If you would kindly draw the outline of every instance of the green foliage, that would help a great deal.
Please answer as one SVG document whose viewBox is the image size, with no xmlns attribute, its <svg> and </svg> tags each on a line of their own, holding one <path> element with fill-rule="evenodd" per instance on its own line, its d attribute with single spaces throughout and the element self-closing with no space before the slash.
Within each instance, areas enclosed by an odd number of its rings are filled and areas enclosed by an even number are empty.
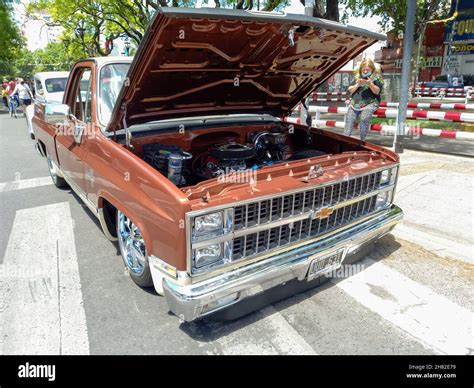
<svg viewBox="0 0 474 388">
<path fill-rule="evenodd" d="M 163 6 L 192 7 L 196 6 L 196 0 L 112 0 L 40 0 L 29 5 L 28 10 L 31 15 L 39 11 L 50 13 L 54 24 L 64 27 L 64 38 L 76 52 L 82 52 L 83 56 L 104 56 L 110 54 L 110 50 L 104 44 L 105 39 L 115 39 L 121 36 L 127 36 L 135 47 L 139 45 L 150 21 L 157 9 Z M 248 9 L 255 9 L 257 3 L 253 0 L 216 0 L 218 7 Z M 269 10 L 278 9 L 289 3 L 289 0 L 260 0 L 261 9 Z"/>
<path fill-rule="evenodd" d="M 62 43 L 56 43 L 52 42 L 44 49 L 35 51 L 35 55 L 37 59 L 36 72 L 43 71 L 69 71 L 73 64 L 83 56 L 81 51 L 70 47 Z"/>
<path fill-rule="evenodd" d="M 342 5 L 346 6 L 346 11 L 341 20 L 347 21 L 349 14 L 358 17 L 379 16 L 381 19 L 380 25 L 385 32 L 394 31 L 404 31 L 404 25 L 406 16 L 407 0 L 340 0 Z M 417 8 L 415 22 L 415 37 L 420 37 L 427 21 L 445 18 L 449 12 L 451 0 L 417 0 Z"/>
<path fill-rule="evenodd" d="M 14 70 L 12 65 L 15 61 L 23 42 L 19 31 L 17 27 L 14 23 L 11 17 L 11 12 L 7 5 L 2 0 L 0 3 L 0 54 L 1 52 L 0 61 L 0 76 L 9 78 L 13 76 Z"/>
</svg>

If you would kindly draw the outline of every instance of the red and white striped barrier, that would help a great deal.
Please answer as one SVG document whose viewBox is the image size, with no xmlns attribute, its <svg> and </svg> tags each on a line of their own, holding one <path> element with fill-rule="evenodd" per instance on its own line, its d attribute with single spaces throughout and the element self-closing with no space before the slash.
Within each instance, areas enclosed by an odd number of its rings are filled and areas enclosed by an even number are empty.
<svg viewBox="0 0 474 388">
<path fill-rule="evenodd" d="M 439 88 L 433 87 L 435 88 L 426 87 L 420 86 L 422 87 L 415 88 L 415 90 L 432 91 L 445 91 L 464 92 L 464 87 L 460 87 L 444 88 Z"/>
<path fill-rule="evenodd" d="M 474 110 L 474 104 L 452 103 L 428 103 L 408 102 L 407 107 L 410 108 L 428 109 L 447 110 Z M 389 107 L 398 108 L 399 104 L 400 103 L 383 101 L 380 103 L 380 107 Z"/>
<path fill-rule="evenodd" d="M 346 101 L 346 98 L 330 98 L 326 99 L 322 98 L 317 98 L 319 99 L 313 99 L 313 102 L 342 102 Z"/>
<path fill-rule="evenodd" d="M 437 121 L 467 122 L 474 123 L 474 113 L 452 112 L 438 112 L 418 110 L 407 110 L 406 117 L 408 119 L 421 119 Z M 309 107 L 309 112 L 329 113 L 346 114 L 349 109 L 346 107 L 336 107 L 332 106 L 326 107 L 318 107 L 313 106 Z M 380 108 L 374 112 L 374 117 L 385 118 L 396 118 L 399 110 L 393 109 Z"/>
<path fill-rule="evenodd" d="M 345 95 L 343 96 L 347 95 L 347 92 L 313 92 L 313 99 L 315 95 L 317 99 L 317 96 L 329 96 L 338 95 L 336 96 Z"/>
<path fill-rule="evenodd" d="M 421 91 L 417 91 L 413 94 L 417 95 L 426 96 L 442 97 L 440 96 L 447 97 L 464 97 L 465 95 L 465 93 L 459 92 L 460 93 L 451 92 L 445 93 L 442 91 L 436 92 L 432 92 L 428 91 L 428 92 Z"/>
<path fill-rule="evenodd" d="M 474 140 L 474 133 L 470 132 L 456 131 L 452 131 L 440 129 L 435 129 L 415 127 L 405 127 L 405 135 L 418 136 L 422 135 L 449 138 L 454 138 L 468 140 Z M 394 135 L 397 129 L 396 126 L 383 125 L 379 124 L 372 124 L 369 130 L 379 132 L 383 135 Z M 344 122 L 342 121 L 326 120 L 328 121 L 320 120 L 313 120 L 313 124 L 317 127 L 330 127 L 344 129 Z M 285 117 L 284 121 L 292 123 L 301 124 L 301 120 L 298 118 Z M 353 127 L 357 128 L 358 124 Z"/>
</svg>

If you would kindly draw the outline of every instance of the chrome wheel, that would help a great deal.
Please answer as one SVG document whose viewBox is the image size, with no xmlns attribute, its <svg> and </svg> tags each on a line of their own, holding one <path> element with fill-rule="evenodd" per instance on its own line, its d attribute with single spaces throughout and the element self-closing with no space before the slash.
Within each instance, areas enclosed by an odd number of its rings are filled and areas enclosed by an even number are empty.
<svg viewBox="0 0 474 388">
<path fill-rule="evenodd" d="M 125 264 L 131 273 L 141 277 L 147 265 L 146 251 L 143 237 L 138 228 L 126 215 L 119 211 L 118 212 L 118 239 L 120 248 Z"/>
<path fill-rule="evenodd" d="M 56 187 L 61 188 L 65 188 L 68 186 L 66 181 L 65 180 L 62 176 L 63 175 L 58 175 L 58 168 L 56 164 L 52 161 L 49 155 L 50 154 L 46 154 L 47 163 L 49 172 L 53 182 Z"/>
</svg>

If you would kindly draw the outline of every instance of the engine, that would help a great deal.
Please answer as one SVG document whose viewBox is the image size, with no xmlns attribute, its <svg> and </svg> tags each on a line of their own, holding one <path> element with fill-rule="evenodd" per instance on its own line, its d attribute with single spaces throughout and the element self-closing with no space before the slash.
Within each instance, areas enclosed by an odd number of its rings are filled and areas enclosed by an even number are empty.
<svg viewBox="0 0 474 388">
<path fill-rule="evenodd" d="M 287 134 L 277 127 L 268 132 L 257 132 L 249 134 L 249 142 L 255 146 L 255 157 L 258 163 L 265 163 L 283 161 L 290 159 L 292 155 L 291 149 L 287 141 Z"/>
<path fill-rule="evenodd" d="M 165 176 L 177 186 L 183 186 L 188 183 L 186 179 L 187 172 L 186 171 L 187 166 L 186 165 L 187 161 L 193 158 L 191 154 L 174 145 L 170 146 L 159 143 L 154 143 L 150 144 L 145 144 L 143 149 L 144 155 L 144 160 Z"/>
<path fill-rule="evenodd" d="M 241 144 L 236 142 L 218 143 L 193 155 L 174 145 L 166 145 L 159 143 L 148 144 L 144 145 L 144 160 L 155 168 L 179 187 L 196 184 L 202 181 L 218 177 L 227 174 L 237 173 L 250 169 L 257 169 L 267 165 L 293 160 L 317 156 L 323 153 L 313 149 L 294 151 L 289 140 L 289 135 L 282 127 L 276 127 L 268 131 L 252 132 L 248 134 L 246 144 Z"/>
<path fill-rule="evenodd" d="M 252 164 L 251 161 L 255 156 L 255 149 L 253 145 L 249 144 L 227 143 L 228 144 L 213 145 L 208 152 L 204 153 L 196 164 L 195 172 L 201 177 L 205 179 L 210 179 L 222 175 L 245 170 Z"/>
</svg>

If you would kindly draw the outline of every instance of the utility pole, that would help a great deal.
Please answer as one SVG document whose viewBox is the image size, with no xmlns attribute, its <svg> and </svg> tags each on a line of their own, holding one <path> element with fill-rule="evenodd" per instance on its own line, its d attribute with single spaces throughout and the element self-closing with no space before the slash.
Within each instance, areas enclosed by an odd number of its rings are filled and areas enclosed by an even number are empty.
<svg viewBox="0 0 474 388">
<path fill-rule="evenodd" d="M 399 103 L 397 119 L 397 130 L 394 139 L 394 150 L 398 153 L 403 153 L 403 140 L 405 132 L 405 124 L 408 99 L 408 91 L 410 79 L 411 61 L 413 47 L 414 33 L 414 27 L 416 8 L 416 0 L 407 0 L 407 13 L 405 23 L 405 29 L 403 45 L 402 79 L 401 80 L 401 93 Z"/>
<path fill-rule="evenodd" d="M 302 101 L 300 115 L 300 120 L 302 124 L 306 124 L 311 122 L 311 117 L 309 111 L 309 104 L 310 100 L 309 96 L 306 100 Z M 305 4 L 304 13 L 307 16 L 313 17 L 313 11 L 315 3 L 315 0 L 305 0 Z"/>
<path fill-rule="evenodd" d="M 315 3 L 315 0 L 305 0 L 305 15 L 308 16 L 313 16 L 313 11 Z"/>
</svg>

